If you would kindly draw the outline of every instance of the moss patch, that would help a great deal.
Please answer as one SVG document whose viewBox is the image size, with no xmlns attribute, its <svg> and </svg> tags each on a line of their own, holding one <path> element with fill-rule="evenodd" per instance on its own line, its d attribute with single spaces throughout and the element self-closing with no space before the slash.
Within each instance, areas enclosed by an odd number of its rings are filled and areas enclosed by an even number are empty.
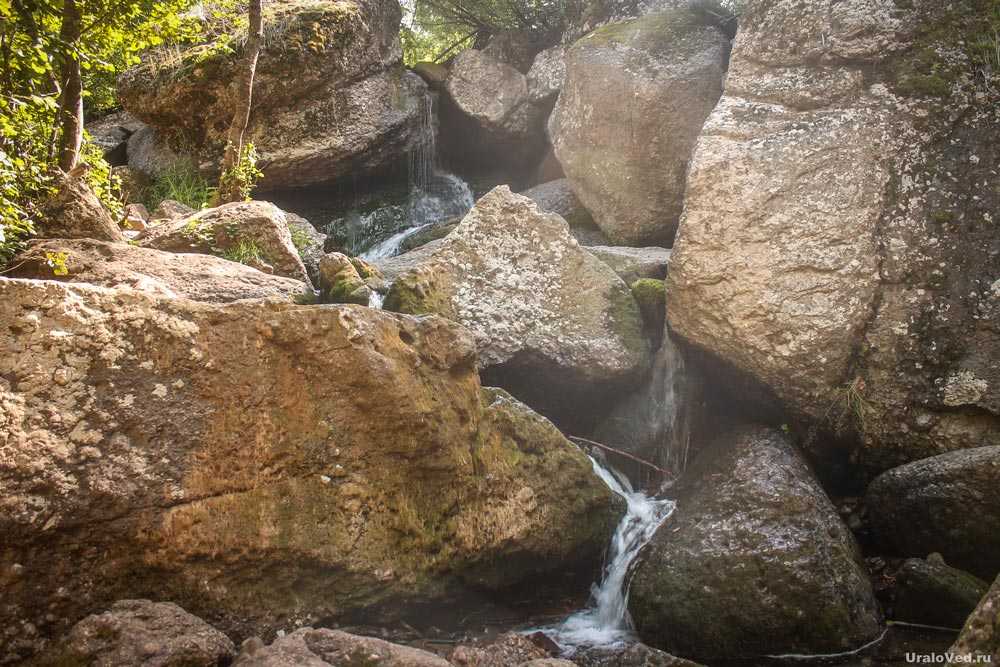
<svg viewBox="0 0 1000 667">
<path fill-rule="evenodd" d="M 606 312 L 612 331 L 620 338 L 627 349 L 634 350 L 640 350 L 647 346 L 646 338 L 643 332 L 643 319 L 638 305 L 631 292 L 621 287 L 613 287 L 608 296 L 610 304 Z"/>
<path fill-rule="evenodd" d="M 650 14 L 638 19 L 605 25 L 593 31 L 577 44 L 583 46 L 604 47 L 627 46 L 656 54 L 665 54 L 677 49 L 682 38 L 690 32 L 707 24 L 694 12 L 683 9 L 678 9 Z"/>
</svg>

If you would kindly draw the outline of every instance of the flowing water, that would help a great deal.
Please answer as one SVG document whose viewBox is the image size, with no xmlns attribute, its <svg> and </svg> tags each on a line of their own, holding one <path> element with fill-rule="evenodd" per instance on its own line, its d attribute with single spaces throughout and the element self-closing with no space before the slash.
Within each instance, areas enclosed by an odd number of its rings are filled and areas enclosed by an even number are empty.
<svg viewBox="0 0 1000 667">
<path fill-rule="evenodd" d="M 359 213 L 350 226 L 355 230 L 360 257 L 369 261 L 395 256 L 400 252 L 402 243 L 412 235 L 435 224 L 443 223 L 462 216 L 470 210 L 474 204 L 473 194 L 467 183 L 457 176 L 439 172 L 430 176 L 423 190 L 413 186 L 406 204 L 381 207 L 367 213 Z"/>
<path fill-rule="evenodd" d="M 612 646 L 637 641 L 627 606 L 632 567 L 641 551 L 674 510 L 676 504 L 668 499 L 655 499 L 633 489 L 627 479 L 612 469 L 605 467 L 591 457 L 594 471 L 611 490 L 625 500 L 628 510 L 617 528 L 611 543 L 601 581 L 593 587 L 589 607 L 570 616 L 561 625 L 543 630 L 570 655 L 580 648 L 592 646 Z"/>
<path fill-rule="evenodd" d="M 361 258 L 367 261 L 371 261 L 395 256 L 400 253 L 401 247 L 404 241 L 419 232 L 433 226 L 434 223 L 426 223 L 418 226 L 407 228 L 382 241 L 360 255 Z"/>
</svg>

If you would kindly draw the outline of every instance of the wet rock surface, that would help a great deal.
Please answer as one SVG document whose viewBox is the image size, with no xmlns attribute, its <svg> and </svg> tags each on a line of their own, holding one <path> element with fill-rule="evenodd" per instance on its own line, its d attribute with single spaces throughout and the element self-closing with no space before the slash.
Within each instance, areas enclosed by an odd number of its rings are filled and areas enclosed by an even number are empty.
<svg viewBox="0 0 1000 667">
<path fill-rule="evenodd" d="M 209 255 L 172 253 L 120 243 L 112 243 L 87 239 L 55 239 L 32 242 L 16 259 L 17 268 L 3 275 L 10 278 L 25 278 L 89 284 L 111 287 L 124 287 L 164 297 L 177 297 L 207 302 L 222 303 L 243 299 L 274 298 L 291 301 L 305 296 L 312 289 L 300 280 L 267 274 L 247 266 Z M 64 264 L 66 275 L 55 275 L 47 257 L 55 253 L 63 253 L 66 257 Z"/>
<path fill-rule="evenodd" d="M 892 605 L 892 619 L 896 620 L 934 625 L 950 628 L 960 628 L 988 590 L 988 583 L 961 570 L 948 566 L 938 554 L 933 554 L 925 560 L 913 558 L 907 559 L 895 574 L 896 590 Z"/>
<path fill-rule="evenodd" d="M 677 509 L 652 540 L 647 557 L 638 567 L 632 585 L 629 607 L 641 638 L 649 644 L 682 657 L 706 661 L 785 653 L 827 653 L 854 649 L 875 638 L 880 632 L 879 610 L 856 543 L 802 457 L 781 432 L 762 427 L 744 427 L 719 438 L 710 448 L 702 450 L 675 489 Z"/>
<path fill-rule="evenodd" d="M 967 620 L 958 639 L 951 648 L 951 652 L 963 657 L 949 663 L 949 667 L 961 664 L 969 664 L 970 660 L 964 656 L 972 656 L 971 660 L 984 661 L 987 656 L 994 665 L 1000 658 L 1000 578 L 998 578 Z"/>
<path fill-rule="evenodd" d="M 715 28 L 702 22 L 696 14 L 687 10 L 674 10 L 602 27 L 572 45 L 565 54 L 566 79 L 548 125 L 554 150 L 574 191 L 614 245 L 671 245 L 683 204 L 687 165 L 702 125 L 721 94 L 728 40 Z"/>
<path fill-rule="evenodd" d="M 553 569 L 594 568 L 621 513 L 585 457 L 547 421 L 499 390 L 481 390 L 475 368 L 475 347 L 468 333 L 438 317 L 408 318 L 357 306 L 318 307 L 255 301 L 220 305 L 152 297 L 135 291 L 0 278 L 0 315 L 6 347 L 0 357 L 0 482 L 4 489 L 0 526 L 7 546 L 0 556 L 4 660 L 30 653 L 41 639 L 57 635 L 78 619 L 122 598 L 153 596 L 173 600 L 237 639 L 325 619 L 387 602 L 397 614 L 408 600 L 447 600 L 457 590 L 498 590 Z"/>
<path fill-rule="evenodd" d="M 910 463 L 885 472 L 870 485 L 865 500 L 875 537 L 884 548 L 900 555 L 921 557 L 934 552 L 940 553 L 949 564 L 988 580 L 1000 572 L 1000 497 L 994 491 L 1000 483 L 1000 445 L 956 451 Z"/>
</svg>

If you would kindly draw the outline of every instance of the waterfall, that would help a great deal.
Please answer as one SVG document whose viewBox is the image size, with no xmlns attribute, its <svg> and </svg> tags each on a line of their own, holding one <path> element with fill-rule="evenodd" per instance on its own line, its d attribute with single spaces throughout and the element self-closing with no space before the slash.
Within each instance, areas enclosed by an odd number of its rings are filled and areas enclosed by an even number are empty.
<svg viewBox="0 0 1000 667">
<path fill-rule="evenodd" d="M 434 223 L 426 223 L 416 227 L 412 227 L 405 229 L 382 241 L 360 255 L 361 258 L 367 261 L 373 261 L 395 256 L 399 253 L 402 243 L 408 238 L 421 231 L 430 227 Z"/>
<path fill-rule="evenodd" d="M 434 97 L 433 93 L 427 93 L 418 103 L 420 107 L 414 142 L 409 152 L 409 168 L 408 173 L 411 190 L 423 191 L 427 189 L 435 172 L 436 152 L 436 128 L 434 104 Z"/>
<path fill-rule="evenodd" d="M 593 587 L 588 608 L 574 614 L 558 626 L 543 630 L 570 655 L 578 648 L 588 646 L 608 646 L 637 640 L 634 635 L 631 618 L 627 609 L 631 569 L 638 555 L 675 508 L 675 503 L 668 499 L 655 499 L 633 490 L 627 478 L 591 459 L 594 471 L 611 490 L 625 500 L 628 510 L 617 528 L 611 543 L 601 581 Z"/>
<path fill-rule="evenodd" d="M 366 214 L 359 214 L 358 230 L 385 228 L 379 221 L 387 217 L 398 222 L 390 228 L 393 233 L 388 237 L 369 245 L 359 256 L 366 260 L 371 261 L 394 256 L 400 252 L 402 244 L 409 237 L 436 224 L 446 223 L 467 213 L 474 204 L 474 196 L 468 184 L 457 176 L 445 173 L 432 173 L 424 189 L 411 188 L 404 215 L 393 207 L 383 207 Z"/>
<path fill-rule="evenodd" d="M 445 222 L 465 215 L 474 205 L 474 195 L 469 185 L 459 177 L 437 170 L 436 137 L 437 128 L 434 94 L 426 94 L 417 102 L 420 110 L 408 156 L 408 186 L 404 197 L 395 197 L 392 202 L 367 211 L 351 210 L 332 224 L 341 225 L 349 242 L 349 251 L 367 260 L 383 259 L 398 254 L 404 241 L 416 232 L 433 224 Z"/>
</svg>

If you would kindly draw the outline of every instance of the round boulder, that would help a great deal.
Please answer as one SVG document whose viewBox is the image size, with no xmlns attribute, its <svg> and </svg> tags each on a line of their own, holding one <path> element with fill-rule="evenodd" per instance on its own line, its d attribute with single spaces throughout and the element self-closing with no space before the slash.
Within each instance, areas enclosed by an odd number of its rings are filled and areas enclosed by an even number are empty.
<svg viewBox="0 0 1000 667">
<path fill-rule="evenodd" d="M 724 35 L 690 10 L 674 10 L 602 27 L 574 44 L 565 54 L 565 81 L 549 123 L 549 133 L 557 156 L 577 195 L 614 245 L 671 245 L 683 204 L 687 165 L 703 123 L 719 99 L 729 43 Z"/>
<path fill-rule="evenodd" d="M 640 566 L 633 581 L 629 607 L 641 638 L 649 644 L 684 657 L 708 661 L 785 653 L 829 653 L 855 649 L 879 635 L 880 617 L 870 582 L 853 538 L 802 457 L 782 433 L 765 427 L 744 427 L 722 436 L 699 455 L 676 488 L 677 510 L 653 539 L 648 557 Z"/>
<path fill-rule="evenodd" d="M 932 552 L 940 553 L 948 563 L 988 580 L 1000 572 L 1000 494 L 1000 445 L 955 451 L 913 462 L 887 471 L 874 480 L 867 491 L 866 502 L 876 539 L 887 549 L 905 556 L 923 557 Z"/>
</svg>

